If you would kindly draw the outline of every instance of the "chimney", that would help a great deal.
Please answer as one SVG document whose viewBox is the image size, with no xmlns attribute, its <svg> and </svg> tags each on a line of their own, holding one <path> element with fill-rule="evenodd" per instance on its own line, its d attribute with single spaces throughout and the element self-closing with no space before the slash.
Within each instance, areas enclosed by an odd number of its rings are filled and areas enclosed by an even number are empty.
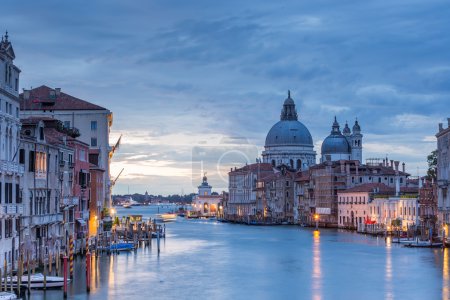
<svg viewBox="0 0 450 300">
<path fill-rule="evenodd" d="M 443 124 L 441 123 L 439 123 L 439 132 L 443 130 Z"/>
<path fill-rule="evenodd" d="M 405 173 L 405 164 L 403 161 L 402 166 L 402 172 Z"/>
<path fill-rule="evenodd" d="M 61 88 L 55 88 L 55 93 L 57 97 L 59 97 L 61 92 Z"/>
<path fill-rule="evenodd" d="M 30 90 L 24 89 L 23 90 L 23 96 L 24 100 L 28 100 L 30 97 Z"/>
<path fill-rule="evenodd" d="M 398 197 L 400 193 L 400 182 L 398 169 L 399 165 L 399 161 L 395 161 L 395 167 L 396 183 L 396 187 L 395 192 L 396 190 L 396 196 Z"/>
<path fill-rule="evenodd" d="M 394 168 L 394 160 L 390 160 L 390 166 L 393 170 Z"/>
</svg>

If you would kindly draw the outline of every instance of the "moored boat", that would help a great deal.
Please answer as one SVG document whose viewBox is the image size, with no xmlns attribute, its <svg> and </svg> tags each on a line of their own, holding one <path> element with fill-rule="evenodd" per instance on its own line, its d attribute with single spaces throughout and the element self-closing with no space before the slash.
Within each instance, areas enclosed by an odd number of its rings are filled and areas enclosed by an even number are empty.
<svg viewBox="0 0 450 300">
<path fill-rule="evenodd" d="M 133 244 L 125 243 L 119 242 L 121 243 L 112 244 L 110 247 L 110 251 L 130 251 L 134 249 L 134 248 Z"/>
<path fill-rule="evenodd" d="M 10 300 L 17 299 L 17 298 L 16 294 L 8 292 L 0 292 L 0 300 Z"/>
<path fill-rule="evenodd" d="M 64 284 L 64 278 L 56 276 L 46 276 L 45 281 L 45 289 L 55 289 L 62 288 Z M 41 273 L 37 273 L 30 276 L 30 289 L 44 289 L 44 275 Z M 7 279 L 7 285 L 11 285 L 11 281 L 13 287 L 17 287 L 17 283 L 18 279 L 16 275 L 11 278 L 9 276 Z M 28 275 L 23 275 L 21 278 L 21 284 L 19 284 L 23 287 L 28 287 Z M 67 279 L 69 283 L 71 279 Z M 8 297 L 4 299 L 9 299 Z"/>
</svg>

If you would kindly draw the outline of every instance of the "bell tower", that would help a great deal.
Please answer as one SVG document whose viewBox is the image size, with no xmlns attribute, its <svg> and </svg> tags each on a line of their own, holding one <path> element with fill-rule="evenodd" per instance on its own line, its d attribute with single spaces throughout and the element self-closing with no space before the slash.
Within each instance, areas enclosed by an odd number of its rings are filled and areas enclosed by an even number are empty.
<svg viewBox="0 0 450 300">
<path fill-rule="evenodd" d="M 361 129 L 357 119 L 356 119 L 354 125 L 352 129 L 352 133 L 350 137 L 351 151 L 351 159 L 354 160 L 359 160 L 361 164 L 362 162 L 362 142 L 363 136 L 361 133 Z"/>
</svg>

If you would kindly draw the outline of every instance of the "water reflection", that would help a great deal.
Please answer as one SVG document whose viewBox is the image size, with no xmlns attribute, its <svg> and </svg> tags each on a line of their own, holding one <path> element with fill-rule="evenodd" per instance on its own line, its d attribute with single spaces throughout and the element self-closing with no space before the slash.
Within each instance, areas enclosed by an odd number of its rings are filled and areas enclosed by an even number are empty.
<svg viewBox="0 0 450 300">
<path fill-rule="evenodd" d="M 321 262 L 320 239 L 320 232 L 317 230 L 313 232 L 313 261 L 312 284 L 312 291 L 313 299 L 316 300 L 321 300 L 322 298 L 322 277 Z"/>
<path fill-rule="evenodd" d="M 385 274 L 385 299 L 392 299 L 394 298 L 393 293 L 392 278 L 393 274 L 392 257 L 392 248 L 391 237 L 387 237 L 386 242 L 386 253 Z"/>
<path fill-rule="evenodd" d="M 447 248 L 446 247 L 443 251 L 443 280 L 442 295 L 442 299 L 449 299 L 450 295 L 450 291 L 449 272 L 449 262 L 448 258 L 449 254 L 449 249 Z"/>
</svg>

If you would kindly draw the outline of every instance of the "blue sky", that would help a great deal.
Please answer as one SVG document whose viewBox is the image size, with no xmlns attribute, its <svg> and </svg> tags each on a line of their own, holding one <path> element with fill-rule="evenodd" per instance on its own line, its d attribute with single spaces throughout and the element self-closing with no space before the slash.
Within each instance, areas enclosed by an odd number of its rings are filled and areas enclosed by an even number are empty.
<svg viewBox="0 0 450 300">
<path fill-rule="evenodd" d="M 115 113 L 110 143 L 123 133 L 123 144 L 112 165 L 113 177 L 124 166 L 124 174 L 115 186 L 114 193 L 143 192 L 168 194 L 194 191 L 200 180 L 201 167 L 191 162 L 197 149 L 206 149 L 203 153 L 210 183 L 219 191 L 226 187 L 226 170 L 241 159 L 230 154 L 217 168 L 216 162 L 234 150 L 243 151 L 249 158 L 262 150 L 266 133 L 278 119 L 283 101 L 289 88 L 296 103 L 300 119 L 310 129 L 319 158 L 321 141 L 329 134 L 334 114 L 343 127 L 346 120 L 352 123 L 358 117 L 363 133 L 363 158 L 384 156 L 406 162 L 407 169 L 412 175 L 425 174 L 427 154 L 436 147 L 435 136 L 440 121 L 447 125 L 450 103 L 450 7 L 446 1 L 359 1 L 195 1 L 15 1 L 5 0 L 0 11 L 0 28 L 8 29 L 16 54 L 16 64 L 22 69 L 21 88 L 35 87 L 45 84 L 108 108 Z"/>
</svg>

